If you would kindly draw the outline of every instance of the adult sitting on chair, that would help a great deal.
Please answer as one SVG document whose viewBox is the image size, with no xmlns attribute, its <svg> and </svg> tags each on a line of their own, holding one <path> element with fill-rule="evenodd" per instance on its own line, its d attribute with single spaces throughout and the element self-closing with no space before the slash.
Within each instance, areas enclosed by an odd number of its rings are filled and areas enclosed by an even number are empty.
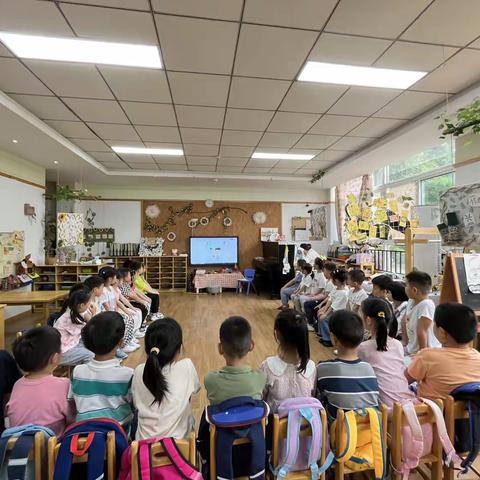
<svg viewBox="0 0 480 480">
<path fill-rule="evenodd" d="M 302 267 L 307 263 L 305 260 L 301 259 L 297 261 L 295 277 L 293 278 L 282 287 L 280 291 L 280 294 L 282 305 L 277 309 L 282 310 L 288 309 L 290 297 L 298 288 L 303 278 L 303 274 L 301 271 Z"/>
<path fill-rule="evenodd" d="M 304 243 L 300 244 L 300 250 L 304 260 L 308 263 L 313 266 L 314 264 L 315 258 L 320 257 L 320 254 L 317 252 L 312 248 L 311 244 L 307 243 Z"/>
</svg>

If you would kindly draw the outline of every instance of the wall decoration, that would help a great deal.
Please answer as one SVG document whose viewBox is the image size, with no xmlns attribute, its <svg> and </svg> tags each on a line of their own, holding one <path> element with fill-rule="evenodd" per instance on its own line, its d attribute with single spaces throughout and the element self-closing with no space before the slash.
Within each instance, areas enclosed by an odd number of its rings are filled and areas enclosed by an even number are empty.
<svg viewBox="0 0 480 480">
<path fill-rule="evenodd" d="M 167 239 L 171 242 L 175 241 L 176 237 L 176 234 L 173 232 L 169 232 L 167 236 Z"/>
<path fill-rule="evenodd" d="M 203 218 L 200 218 L 200 224 L 203 226 L 207 226 L 209 223 L 209 218 L 205 217 L 201 217 Z"/>
<path fill-rule="evenodd" d="M 225 217 L 223 220 L 223 224 L 225 227 L 229 227 L 232 226 L 233 222 L 231 218 L 229 217 Z"/>
<path fill-rule="evenodd" d="M 84 238 L 85 242 L 98 243 L 111 243 L 115 241 L 115 230 L 112 228 L 84 228 Z"/>
<path fill-rule="evenodd" d="M 205 206 L 208 208 L 212 208 L 214 204 L 214 201 L 210 199 L 206 199 L 208 200 L 205 200 Z"/>
<path fill-rule="evenodd" d="M 164 238 L 147 238 L 143 237 L 140 239 L 139 256 L 161 256 L 163 253 L 163 248 Z"/>
<path fill-rule="evenodd" d="M 325 206 L 315 208 L 310 211 L 310 229 L 311 235 L 310 240 L 322 240 L 327 237 L 327 215 Z"/>
<path fill-rule="evenodd" d="M 151 233 L 159 235 L 163 235 L 168 231 L 170 226 L 174 226 L 176 225 L 175 221 L 177 217 L 183 216 L 192 212 L 193 206 L 194 204 L 190 203 L 185 206 L 177 210 L 170 206 L 168 207 L 169 215 L 168 217 L 162 225 L 158 225 L 152 222 L 152 219 L 146 218 L 144 220 L 144 227 L 145 231 Z M 148 206 L 143 210 L 145 211 Z"/>
<path fill-rule="evenodd" d="M 261 211 L 257 211 L 259 212 L 255 212 L 252 217 L 253 221 L 256 225 L 260 225 L 265 223 L 267 219 L 265 212 Z"/>
<path fill-rule="evenodd" d="M 265 241 L 267 242 L 271 241 L 275 241 L 279 234 L 279 229 L 277 228 L 263 227 L 260 229 L 261 241 Z M 274 240 L 271 239 L 274 238 Z"/>
<path fill-rule="evenodd" d="M 4 278 L 9 276 L 15 274 L 15 264 L 24 258 L 24 231 L 14 231 L 12 232 L 6 232 L 0 233 L 0 278 Z"/>
<path fill-rule="evenodd" d="M 198 219 L 197 218 L 193 218 L 188 221 L 188 225 L 190 228 L 194 228 L 197 227 L 198 223 Z"/>
<path fill-rule="evenodd" d="M 150 204 L 145 210 L 145 214 L 148 218 L 153 219 L 158 218 L 161 212 L 159 206 L 156 204 Z"/>
<path fill-rule="evenodd" d="M 84 240 L 83 229 L 84 231 L 84 215 L 80 213 L 57 213 L 57 247 L 72 247 L 83 244 Z"/>
</svg>

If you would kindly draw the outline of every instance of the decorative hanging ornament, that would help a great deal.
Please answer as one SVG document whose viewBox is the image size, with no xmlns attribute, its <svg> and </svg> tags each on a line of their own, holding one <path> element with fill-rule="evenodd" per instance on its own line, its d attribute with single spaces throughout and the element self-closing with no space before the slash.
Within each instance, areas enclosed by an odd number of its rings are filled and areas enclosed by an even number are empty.
<svg viewBox="0 0 480 480">
<path fill-rule="evenodd" d="M 173 242 L 176 238 L 176 234 L 173 232 L 169 232 L 167 235 L 167 239 L 171 242 Z"/>
<path fill-rule="evenodd" d="M 209 219 L 206 217 L 202 217 L 200 220 L 200 224 L 203 226 L 207 226 L 209 223 Z"/>
<path fill-rule="evenodd" d="M 156 204 L 150 204 L 145 210 L 145 214 L 148 218 L 153 219 L 158 218 L 161 212 L 161 211 L 158 205 Z"/>
<path fill-rule="evenodd" d="M 267 218 L 267 216 L 265 212 L 259 211 L 257 212 L 255 212 L 252 216 L 253 221 L 256 225 L 260 225 L 265 223 Z"/>
<path fill-rule="evenodd" d="M 206 199 L 208 200 L 205 200 L 205 206 L 208 208 L 212 208 L 214 204 L 214 201 L 210 199 Z"/>
<path fill-rule="evenodd" d="M 225 217 L 223 221 L 223 225 L 226 227 L 230 227 L 232 224 L 233 223 L 231 218 L 229 217 Z"/>
<path fill-rule="evenodd" d="M 193 218 L 188 221 L 188 227 L 193 228 L 197 227 L 198 223 L 198 219 L 197 218 Z"/>
</svg>

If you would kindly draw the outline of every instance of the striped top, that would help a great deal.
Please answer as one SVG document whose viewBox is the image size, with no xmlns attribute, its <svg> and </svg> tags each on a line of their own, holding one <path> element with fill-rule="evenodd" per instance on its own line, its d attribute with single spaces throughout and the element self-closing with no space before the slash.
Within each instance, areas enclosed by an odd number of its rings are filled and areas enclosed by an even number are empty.
<svg viewBox="0 0 480 480">
<path fill-rule="evenodd" d="M 326 407 L 330 420 L 335 419 L 338 407 L 345 410 L 379 406 L 379 390 L 376 376 L 373 369 L 370 364 L 359 359 L 351 361 L 339 359 L 323 361 L 317 365 L 317 382 L 318 396 Z"/>
<path fill-rule="evenodd" d="M 73 372 L 69 396 L 75 400 L 77 411 L 76 421 L 102 417 L 112 418 L 123 425 L 132 421 L 132 401 L 131 386 L 133 374 L 133 369 L 121 365 L 119 359 L 115 358 L 110 360 L 102 361 L 92 360 L 88 363 L 76 366 Z"/>
</svg>

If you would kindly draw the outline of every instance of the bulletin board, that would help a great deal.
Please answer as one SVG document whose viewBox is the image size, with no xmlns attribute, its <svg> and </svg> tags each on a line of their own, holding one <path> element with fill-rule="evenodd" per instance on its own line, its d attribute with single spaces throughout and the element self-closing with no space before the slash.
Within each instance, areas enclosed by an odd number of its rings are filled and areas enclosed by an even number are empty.
<svg viewBox="0 0 480 480">
<path fill-rule="evenodd" d="M 0 232 L 0 278 L 4 278 L 16 273 L 15 270 L 15 264 L 23 259 L 25 255 L 24 252 L 24 231 L 14 231 L 12 232 Z"/>
<path fill-rule="evenodd" d="M 177 249 L 179 253 L 188 253 L 190 236 L 239 236 L 239 267 L 243 269 L 250 266 L 253 258 L 262 255 L 261 228 L 278 228 L 281 232 L 281 202 L 215 202 L 211 208 L 206 207 L 204 201 L 182 201 L 146 200 L 142 203 L 142 237 L 159 237 L 164 238 L 163 253 L 167 255 L 171 254 L 172 249 Z M 267 218 L 263 224 L 254 224 L 253 214 L 257 212 L 264 212 Z M 162 233 L 155 231 L 155 226 L 159 228 L 164 227 L 167 222 L 169 227 Z M 189 222 L 196 225 L 195 227 L 189 227 Z M 208 218 L 218 212 L 213 218 Z"/>
</svg>

